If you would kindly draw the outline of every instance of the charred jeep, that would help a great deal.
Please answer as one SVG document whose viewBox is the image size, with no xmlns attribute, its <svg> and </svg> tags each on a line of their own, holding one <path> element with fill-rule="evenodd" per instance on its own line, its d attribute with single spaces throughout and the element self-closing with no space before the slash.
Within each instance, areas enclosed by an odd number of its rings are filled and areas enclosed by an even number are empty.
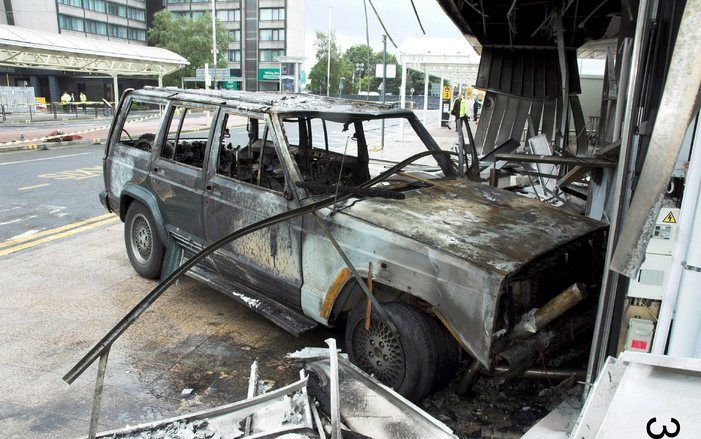
<svg viewBox="0 0 701 439">
<path fill-rule="evenodd" d="M 591 293 L 599 282 L 601 251 L 607 229 L 603 224 L 529 198 L 467 180 L 449 156 L 437 155 L 412 164 L 376 186 L 373 196 L 357 194 L 317 211 L 255 232 L 222 247 L 190 271 L 189 275 L 236 299 L 295 335 L 320 324 L 333 325 L 345 321 L 345 347 L 354 363 L 411 399 L 419 399 L 447 382 L 454 373 L 460 355 L 466 354 L 488 369 L 503 361 L 516 370 L 534 362 L 536 349 L 561 344 L 592 322 L 588 314 L 596 300 Z M 441 150 L 412 112 L 387 105 L 292 94 L 181 90 L 149 87 L 124 93 L 112 126 L 104 157 L 105 191 L 99 195 L 104 206 L 123 220 L 126 249 L 134 269 L 144 277 L 157 278 L 219 238 L 245 226 L 338 193 L 340 188 L 357 187 L 395 162 L 422 150 Z M 381 122 L 396 135 L 398 125 L 408 125 L 417 150 L 404 145 L 399 152 L 377 151 Z M 373 308 L 335 246 L 334 240 L 360 274 L 392 324 Z"/>
</svg>

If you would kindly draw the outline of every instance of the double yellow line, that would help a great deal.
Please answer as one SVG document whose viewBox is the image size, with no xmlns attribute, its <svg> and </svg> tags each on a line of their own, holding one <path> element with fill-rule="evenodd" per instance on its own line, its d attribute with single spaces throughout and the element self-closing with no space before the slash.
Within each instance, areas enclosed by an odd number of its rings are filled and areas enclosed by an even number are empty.
<svg viewBox="0 0 701 439">
<path fill-rule="evenodd" d="M 25 236 L 21 236 L 0 243 L 0 256 L 7 255 L 22 250 L 34 247 L 54 240 L 73 235 L 105 225 L 116 222 L 119 218 L 112 213 L 102 215 L 40 232 Z"/>
</svg>

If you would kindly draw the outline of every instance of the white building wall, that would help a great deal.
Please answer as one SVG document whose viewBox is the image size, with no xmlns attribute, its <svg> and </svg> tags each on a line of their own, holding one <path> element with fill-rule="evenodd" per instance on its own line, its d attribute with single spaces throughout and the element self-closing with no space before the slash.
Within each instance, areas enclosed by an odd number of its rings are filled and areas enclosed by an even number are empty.
<svg viewBox="0 0 701 439">
<path fill-rule="evenodd" d="M 305 0 L 287 0 L 286 22 L 287 26 L 286 37 L 287 45 L 286 56 L 305 56 Z"/>
<path fill-rule="evenodd" d="M 58 33 L 58 23 L 56 9 L 56 0 L 31 0 L 31 2 L 16 0 L 12 0 L 13 14 L 16 26 L 45 31 Z M 21 12 L 30 10 L 32 12 Z"/>
</svg>

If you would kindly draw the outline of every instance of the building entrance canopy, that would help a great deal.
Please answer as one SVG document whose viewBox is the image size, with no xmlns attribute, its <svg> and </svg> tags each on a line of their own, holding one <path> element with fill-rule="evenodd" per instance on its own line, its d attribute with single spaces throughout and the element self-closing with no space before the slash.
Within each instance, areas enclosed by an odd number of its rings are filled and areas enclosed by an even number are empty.
<svg viewBox="0 0 701 439">
<path fill-rule="evenodd" d="M 44 32 L 10 25 L 0 25 L 0 65 L 4 66 L 103 74 L 112 75 L 114 83 L 114 96 L 118 97 L 117 76 L 157 76 L 161 86 L 163 76 L 190 64 L 185 58 L 166 49 L 91 39 Z"/>
</svg>

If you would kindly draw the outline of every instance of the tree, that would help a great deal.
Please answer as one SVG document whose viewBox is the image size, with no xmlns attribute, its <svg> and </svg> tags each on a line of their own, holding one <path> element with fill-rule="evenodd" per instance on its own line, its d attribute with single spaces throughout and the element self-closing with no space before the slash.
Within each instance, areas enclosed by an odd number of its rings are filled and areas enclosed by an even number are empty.
<svg viewBox="0 0 701 439">
<path fill-rule="evenodd" d="M 328 44 L 329 40 L 327 34 L 317 31 L 314 45 L 316 53 L 316 62 L 310 71 L 309 76 L 310 81 L 309 91 L 313 93 L 322 94 L 326 94 L 327 86 Z M 350 65 L 347 59 L 342 56 L 336 42 L 335 35 L 331 32 L 330 67 L 330 87 L 331 95 L 337 95 L 339 91 L 339 85 L 341 78 L 345 78 L 344 86 L 348 91 L 348 86 L 352 73 Z"/>
<path fill-rule="evenodd" d="M 162 10 L 154 14 L 154 22 L 148 33 L 149 40 L 153 45 L 167 49 L 181 55 L 189 61 L 190 65 L 164 77 L 164 84 L 180 86 L 181 78 L 195 76 L 195 69 L 203 67 L 205 63 L 211 63 L 212 33 L 212 19 L 210 11 L 192 20 L 181 17 L 174 17 L 169 10 Z M 228 48 L 231 38 L 228 31 L 219 20 L 216 20 L 217 56 L 217 66 L 222 67 L 228 65 Z"/>
</svg>

